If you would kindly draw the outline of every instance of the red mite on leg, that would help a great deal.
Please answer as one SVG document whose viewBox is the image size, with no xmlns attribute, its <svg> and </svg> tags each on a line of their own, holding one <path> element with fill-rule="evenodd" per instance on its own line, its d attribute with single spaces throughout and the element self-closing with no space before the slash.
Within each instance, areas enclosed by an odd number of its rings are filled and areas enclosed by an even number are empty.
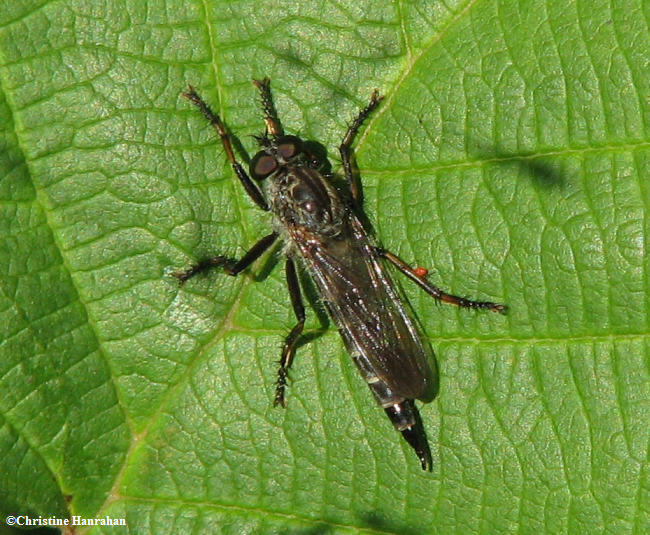
<svg viewBox="0 0 650 535">
<path fill-rule="evenodd" d="M 417 277 L 421 278 L 425 278 L 428 274 L 428 270 L 426 268 L 422 267 L 417 267 L 414 269 L 414 273 Z"/>
</svg>

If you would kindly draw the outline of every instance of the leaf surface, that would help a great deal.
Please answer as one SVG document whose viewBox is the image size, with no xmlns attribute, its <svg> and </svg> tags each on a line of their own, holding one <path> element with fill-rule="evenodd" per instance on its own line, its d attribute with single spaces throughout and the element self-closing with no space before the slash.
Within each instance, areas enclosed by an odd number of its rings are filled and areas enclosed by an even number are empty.
<svg viewBox="0 0 650 535">
<path fill-rule="evenodd" d="M 132 533 L 647 533 L 650 529 L 648 445 L 650 422 L 648 227 L 650 156 L 649 10 L 644 2 L 517 2 L 513 1 L 413 2 L 153 2 L 66 0 L 1 3 L 0 25 L 0 505 L 4 515 L 124 517 Z M 366 124 L 356 143 L 367 215 L 382 245 L 413 264 L 429 267 L 431 282 L 457 294 L 509 304 L 507 317 L 439 306 L 405 281 L 401 282 L 438 358 L 442 386 L 437 400 L 421 408 L 434 459 L 433 473 L 423 473 L 414 455 L 376 406 L 308 282 L 307 332 L 292 368 L 287 410 L 271 407 L 281 341 L 294 323 L 278 248 L 237 279 L 214 272 L 179 286 L 171 274 L 210 254 L 239 256 L 269 229 L 270 218 L 257 210 L 233 176 L 215 132 L 181 94 L 191 83 L 223 118 L 234 135 L 237 157 L 255 154 L 254 135 L 263 132 L 258 97 L 249 80 L 269 76 L 285 130 L 322 143 L 339 170 L 337 148 L 348 124 L 376 87 L 386 98 Z"/>
</svg>

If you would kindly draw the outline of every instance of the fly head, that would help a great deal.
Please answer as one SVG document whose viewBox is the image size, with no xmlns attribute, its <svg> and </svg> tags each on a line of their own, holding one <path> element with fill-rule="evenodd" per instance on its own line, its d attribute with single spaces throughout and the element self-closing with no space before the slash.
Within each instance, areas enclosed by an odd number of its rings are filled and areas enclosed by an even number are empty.
<svg viewBox="0 0 650 535">
<path fill-rule="evenodd" d="M 288 227 L 301 227 L 313 233 L 331 236 L 336 234 L 344 208 L 344 204 L 335 188 L 321 171 L 326 165 L 326 161 L 316 152 L 310 144 L 296 136 L 285 135 L 275 138 L 259 138 L 262 148 L 253 158 L 250 163 L 250 175 L 258 182 L 265 182 L 265 190 L 273 212 L 278 218 L 281 224 Z"/>
</svg>

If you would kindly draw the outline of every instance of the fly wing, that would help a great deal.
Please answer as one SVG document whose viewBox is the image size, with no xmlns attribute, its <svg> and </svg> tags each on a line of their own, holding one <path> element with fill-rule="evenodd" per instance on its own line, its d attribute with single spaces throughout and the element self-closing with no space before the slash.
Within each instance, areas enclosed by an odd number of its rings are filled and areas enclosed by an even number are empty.
<svg viewBox="0 0 650 535">
<path fill-rule="evenodd" d="M 395 285 L 380 264 L 368 237 L 360 222 L 354 215 L 350 215 L 340 234 L 334 237 L 294 240 L 327 308 L 345 343 L 349 352 L 361 354 L 373 369 L 374 373 L 394 392 L 408 399 L 431 400 L 435 394 L 435 381 L 429 363 L 432 356 L 427 344 L 423 343 L 415 324 L 407 314 Z"/>
</svg>

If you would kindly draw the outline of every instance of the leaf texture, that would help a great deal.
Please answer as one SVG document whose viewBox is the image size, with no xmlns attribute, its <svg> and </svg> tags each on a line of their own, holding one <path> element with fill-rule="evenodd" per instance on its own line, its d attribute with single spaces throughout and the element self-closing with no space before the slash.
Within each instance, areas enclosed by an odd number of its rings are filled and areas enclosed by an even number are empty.
<svg viewBox="0 0 650 535">
<path fill-rule="evenodd" d="M 641 534 L 650 531 L 649 435 L 650 423 L 649 273 L 650 79 L 650 11 L 644 2 L 519 2 L 515 1 L 327 2 L 37 0 L 0 3 L 0 507 L 4 515 L 125 517 L 129 533 L 356 533 L 434 534 L 587 533 Z M 440 396 L 421 410 L 433 454 L 434 472 L 423 474 L 415 457 L 373 402 L 308 281 L 304 281 L 310 303 L 305 341 L 298 350 L 285 411 L 271 407 L 279 347 L 294 322 L 277 249 L 236 280 L 215 271 L 179 287 L 171 273 L 211 254 L 240 255 L 268 230 L 270 219 L 255 208 L 233 176 L 215 132 L 181 95 L 190 83 L 214 106 L 235 136 L 238 156 L 255 153 L 254 135 L 264 131 L 257 95 L 249 80 L 269 76 L 285 130 L 323 143 L 338 170 L 337 148 L 348 123 L 376 87 L 386 98 L 359 135 L 357 151 L 367 215 L 383 245 L 414 264 L 429 267 L 433 283 L 459 294 L 509 304 L 507 317 L 438 306 L 404 280 L 402 284 L 438 358 L 441 374 Z M 125 533 L 124 528 L 96 527 L 92 532 Z"/>
</svg>

